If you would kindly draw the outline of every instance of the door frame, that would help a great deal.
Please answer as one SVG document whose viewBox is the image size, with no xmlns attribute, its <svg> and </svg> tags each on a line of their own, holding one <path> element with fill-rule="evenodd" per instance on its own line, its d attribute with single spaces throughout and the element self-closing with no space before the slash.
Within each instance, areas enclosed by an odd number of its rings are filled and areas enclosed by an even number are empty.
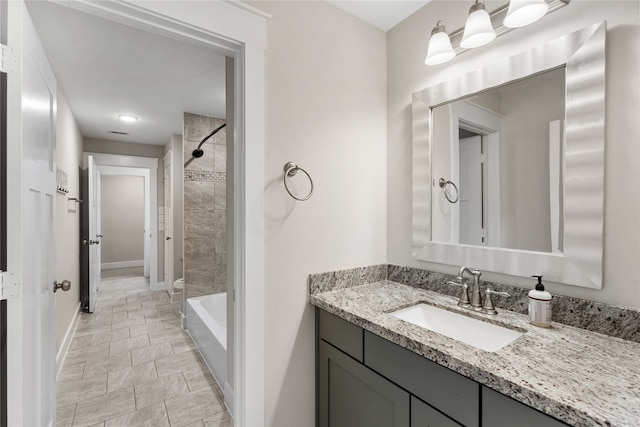
<svg viewBox="0 0 640 427">
<path fill-rule="evenodd" d="M 148 270 L 151 291 L 164 289 L 164 283 L 158 281 L 158 250 L 157 215 L 153 214 L 157 212 L 158 205 L 157 200 L 157 175 L 158 159 L 154 158 L 85 152 L 82 157 L 93 156 L 96 165 L 101 174 L 112 175 L 131 175 L 142 176 L 145 180 L 145 276 Z M 148 260 L 148 269 L 147 271 L 147 258 Z"/>
<path fill-rule="evenodd" d="M 234 123 L 232 136 L 234 147 L 233 169 L 234 249 L 233 276 L 235 293 L 234 322 L 234 422 L 236 426 L 265 425 L 264 336 L 265 310 L 264 220 L 265 84 L 265 55 L 269 15 L 245 3 L 236 1 L 194 2 L 132 0 L 126 3 L 112 0 L 99 2 L 60 2 L 53 0 L 62 5 L 151 32 L 163 35 L 224 54 L 234 60 Z"/>
<path fill-rule="evenodd" d="M 144 181 L 144 257 L 144 277 L 150 277 L 151 265 L 150 247 L 151 245 L 150 239 L 151 225 L 151 218 L 153 211 L 150 194 L 151 184 L 150 176 L 152 172 L 150 168 L 127 167 L 96 164 L 97 168 L 100 173 L 101 177 L 106 176 L 135 176 L 142 177 Z M 162 285 L 159 277 L 157 286 Z M 96 156 L 93 152 L 92 156 Z"/>
<path fill-rule="evenodd" d="M 175 236 L 173 223 L 174 219 L 173 210 L 175 209 L 174 200 L 174 195 L 173 150 L 168 150 L 163 159 L 163 165 L 164 209 L 163 213 L 164 217 L 164 229 L 158 231 L 164 231 L 163 235 L 164 239 L 164 266 L 163 270 L 164 286 L 168 293 L 173 297 L 173 282 L 176 278 L 174 270 L 174 249 Z M 167 209 L 167 201 L 169 201 L 170 209 Z M 167 169 L 169 173 L 167 176 Z"/>
<path fill-rule="evenodd" d="M 487 246 L 499 247 L 501 243 L 501 208 L 500 183 L 500 136 L 502 129 L 502 115 L 482 106 L 466 101 L 451 103 L 450 139 L 451 157 L 451 175 L 454 182 L 459 182 L 459 126 L 481 134 L 486 147 L 487 162 L 490 166 L 487 171 L 487 213 L 486 218 L 488 223 Z M 453 204 L 451 211 L 451 242 L 459 242 L 459 204 Z"/>
</svg>

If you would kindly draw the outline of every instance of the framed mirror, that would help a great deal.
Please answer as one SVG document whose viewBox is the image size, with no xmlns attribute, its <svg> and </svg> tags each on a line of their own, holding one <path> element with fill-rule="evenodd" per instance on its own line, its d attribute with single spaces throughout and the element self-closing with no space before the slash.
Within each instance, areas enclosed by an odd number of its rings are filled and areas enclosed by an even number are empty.
<svg viewBox="0 0 640 427">
<path fill-rule="evenodd" d="M 462 76 L 413 94 L 413 256 L 421 260 L 458 266 L 467 265 L 487 271 L 519 276 L 541 274 L 550 281 L 598 289 L 602 288 L 605 110 L 605 50 L 606 24 L 601 22 Z"/>
</svg>

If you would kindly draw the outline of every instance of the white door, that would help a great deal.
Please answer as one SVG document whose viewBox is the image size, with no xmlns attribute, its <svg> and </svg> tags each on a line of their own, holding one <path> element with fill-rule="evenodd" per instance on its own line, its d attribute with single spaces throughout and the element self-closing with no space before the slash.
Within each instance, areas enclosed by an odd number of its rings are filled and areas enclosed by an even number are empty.
<svg viewBox="0 0 640 427">
<path fill-rule="evenodd" d="M 460 139 L 459 149 L 460 153 L 459 158 L 460 199 L 459 216 L 460 231 L 458 243 L 487 246 L 484 216 L 484 205 L 483 201 L 484 191 L 483 185 L 485 180 L 483 164 L 486 156 L 482 155 L 482 136 L 474 136 L 468 138 Z"/>
<path fill-rule="evenodd" d="M 102 237 L 100 222 L 100 174 L 92 156 L 87 156 L 88 184 L 88 226 L 89 232 L 87 242 L 89 246 L 89 255 L 88 259 L 89 265 L 89 312 L 93 312 L 95 307 L 97 292 L 101 278 L 101 252 L 100 241 Z"/>
<path fill-rule="evenodd" d="M 172 151 L 165 156 L 164 163 L 164 227 L 165 231 L 164 258 L 164 278 L 165 288 L 170 294 L 174 292 L 172 286 L 174 279 L 174 251 L 173 228 L 173 195 L 172 190 L 173 186 L 172 169 Z"/>
<path fill-rule="evenodd" d="M 66 197 L 56 194 L 55 165 L 55 123 L 56 81 L 25 5 L 24 1 L 9 1 L 6 7 L 8 18 L 8 44 L 16 53 L 16 67 L 7 76 L 8 105 L 7 132 L 8 136 L 7 151 L 8 175 L 7 209 L 8 247 L 8 268 L 22 285 L 20 295 L 8 302 L 8 356 L 8 425 L 25 426 L 51 426 L 54 420 L 56 363 L 53 324 L 52 229 L 54 197 Z"/>
</svg>

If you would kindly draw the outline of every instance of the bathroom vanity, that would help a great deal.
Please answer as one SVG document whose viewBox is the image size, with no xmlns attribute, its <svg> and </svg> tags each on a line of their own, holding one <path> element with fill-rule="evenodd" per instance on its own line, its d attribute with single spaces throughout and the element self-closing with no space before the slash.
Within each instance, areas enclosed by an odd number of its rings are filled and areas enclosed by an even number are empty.
<svg viewBox="0 0 640 427">
<path fill-rule="evenodd" d="M 319 426 L 492 426 L 630 426 L 640 424 L 640 370 L 635 362 L 640 355 L 640 344 L 558 323 L 548 329 L 538 328 L 529 324 L 525 315 L 499 309 L 498 316 L 469 313 L 456 306 L 457 298 L 413 286 L 383 280 L 350 287 L 344 282 L 335 288 L 311 289 L 309 300 L 316 308 L 317 396 L 317 418 Z M 523 335 L 496 352 L 484 351 L 394 317 L 390 313 L 419 303 L 424 303 L 520 331 Z"/>
</svg>

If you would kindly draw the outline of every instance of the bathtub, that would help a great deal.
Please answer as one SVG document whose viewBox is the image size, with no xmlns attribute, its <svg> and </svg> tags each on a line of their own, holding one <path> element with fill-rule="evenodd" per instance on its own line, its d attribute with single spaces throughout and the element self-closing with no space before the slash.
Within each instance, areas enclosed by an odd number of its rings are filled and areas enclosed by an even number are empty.
<svg viewBox="0 0 640 427">
<path fill-rule="evenodd" d="M 226 292 L 217 294 L 188 298 L 185 305 L 186 313 L 186 327 L 222 390 L 227 390 L 227 339 Z M 225 401 L 227 397 L 225 392 Z"/>
</svg>

